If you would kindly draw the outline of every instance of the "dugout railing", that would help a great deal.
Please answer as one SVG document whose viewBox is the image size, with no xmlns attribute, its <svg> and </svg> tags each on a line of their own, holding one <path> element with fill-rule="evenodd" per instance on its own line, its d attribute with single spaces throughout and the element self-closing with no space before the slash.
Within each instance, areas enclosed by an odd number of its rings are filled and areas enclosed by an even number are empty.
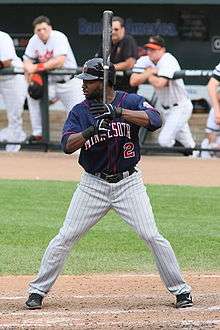
<svg viewBox="0 0 220 330">
<path fill-rule="evenodd" d="M 60 150 L 60 145 L 58 142 L 54 142 L 50 140 L 50 133 L 49 110 L 48 85 L 48 75 L 75 75 L 82 72 L 82 68 L 78 67 L 77 69 L 58 69 L 51 71 L 45 72 L 43 73 L 44 87 L 44 91 L 43 96 L 40 102 L 42 121 L 42 129 L 43 141 L 35 143 L 17 143 L 21 145 L 23 149 L 34 149 L 46 151 L 51 150 Z M 190 154 L 193 150 L 206 151 L 217 151 L 215 150 L 207 149 L 203 149 L 199 146 L 196 146 L 194 149 L 190 148 L 185 148 L 181 146 L 167 147 L 162 147 L 155 143 L 147 143 L 147 136 L 148 132 L 145 128 L 141 128 L 140 133 L 140 142 L 141 150 L 142 154 L 155 153 L 171 153 Z M 198 79 L 202 80 L 203 84 L 207 84 L 208 80 L 211 76 L 213 71 L 211 70 L 182 70 L 175 72 L 173 79 L 184 78 L 189 78 L 192 80 L 191 84 L 193 84 L 193 80 Z M 24 74 L 23 68 L 5 68 L 0 70 L 0 75 L 7 75 Z M 130 76 L 133 71 L 130 70 L 125 72 L 116 72 L 116 78 L 125 74 Z M 6 141 L 4 142 L 0 142 L 0 147 L 3 147 L 7 144 L 15 144 L 17 142 L 10 143 Z M 149 102 L 153 104 L 155 103 L 154 95 L 151 100 L 148 99 Z M 137 68 L 138 72 L 141 70 Z M 62 126 L 60 129 L 62 130 Z"/>
</svg>

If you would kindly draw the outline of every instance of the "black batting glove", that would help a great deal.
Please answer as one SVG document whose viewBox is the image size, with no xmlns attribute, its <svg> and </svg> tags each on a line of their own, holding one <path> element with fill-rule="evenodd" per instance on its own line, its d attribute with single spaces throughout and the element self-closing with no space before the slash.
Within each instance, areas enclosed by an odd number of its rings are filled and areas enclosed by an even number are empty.
<svg viewBox="0 0 220 330">
<path fill-rule="evenodd" d="M 103 136 L 107 136 L 108 131 L 109 129 L 109 125 L 110 121 L 102 118 L 103 119 L 97 119 L 97 120 L 94 125 L 92 125 L 82 132 L 82 136 L 83 136 L 85 140 L 89 140 L 88 139 L 96 134 Z"/>
<path fill-rule="evenodd" d="M 100 118 L 99 120 L 98 118 L 94 126 L 95 128 L 95 134 L 98 134 L 102 136 L 107 136 L 108 131 L 109 129 L 109 125 L 110 121 L 108 119 L 104 118 Z"/>
<path fill-rule="evenodd" d="M 98 104 L 94 104 L 90 107 L 90 111 L 97 119 L 106 118 L 110 120 L 112 120 L 116 118 L 120 118 L 122 114 L 123 108 L 119 107 L 116 107 L 111 104 L 110 104 L 96 103 Z"/>
</svg>

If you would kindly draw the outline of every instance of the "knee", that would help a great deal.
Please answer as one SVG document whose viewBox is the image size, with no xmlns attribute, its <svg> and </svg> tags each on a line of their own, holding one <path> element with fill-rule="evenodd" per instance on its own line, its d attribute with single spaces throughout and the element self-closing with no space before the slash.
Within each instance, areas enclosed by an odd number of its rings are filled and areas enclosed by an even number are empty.
<svg viewBox="0 0 220 330">
<path fill-rule="evenodd" d="M 174 145 L 175 141 L 169 136 L 162 134 L 160 134 L 158 138 L 158 144 L 159 142 L 160 146 L 165 147 L 172 147 Z"/>
<path fill-rule="evenodd" d="M 145 232 L 140 234 L 141 239 L 143 239 L 147 244 L 151 246 L 152 245 L 156 245 L 154 244 L 160 240 L 160 234 L 158 232 L 150 234 Z"/>
<path fill-rule="evenodd" d="M 68 249 L 70 246 L 80 238 L 81 234 L 79 231 L 75 230 L 71 229 L 73 228 L 68 228 L 68 230 L 66 230 L 63 228 L 62 227 L 58 235 L 57 236 L 59 244 L 59 245 L 64 247 Z"/>
</svg>

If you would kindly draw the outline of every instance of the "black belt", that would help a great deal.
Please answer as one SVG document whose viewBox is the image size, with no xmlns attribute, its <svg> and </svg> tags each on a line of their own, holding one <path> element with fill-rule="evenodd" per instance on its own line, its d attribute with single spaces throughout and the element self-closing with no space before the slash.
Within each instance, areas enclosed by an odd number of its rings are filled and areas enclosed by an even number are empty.
<svg viewBox="0 0 220 330">
<path fill-rule="evenodd" d="M 64 80 L 64 79 L 60 81 L 56 81 L 58 82 L 56 83 L 63 84 L 74 78 L 74 74 L 73 76 L 72 74 L 68 80 Z"/>
<path fill-rule="evenodd" d="M 167 110 L 175 106 L 178 106 L 178 103 L 174 103 L 174 104 L 170 106 L 166 106 L 162 105 L 162 107 L 166 110 Z"/>
<path fill-rule="evenodd" d="M 108 182 L 109 183 L 116 183 L 129 176 L 135 172 L 137 172 L 138 171 L 134 168 L 131 169 L 127 171 L 113 174 L 109 174 L 104 172 L 96 173 L 94 175 Z"/>
</svg>

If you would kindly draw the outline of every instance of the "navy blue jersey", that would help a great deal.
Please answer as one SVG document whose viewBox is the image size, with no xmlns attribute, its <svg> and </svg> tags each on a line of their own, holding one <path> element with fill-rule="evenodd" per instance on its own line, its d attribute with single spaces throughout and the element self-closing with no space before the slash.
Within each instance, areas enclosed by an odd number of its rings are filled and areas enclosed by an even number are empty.
<svg viewBox="0 0 220 330">
<path fill-rule="evenodd" d="M 111 173 L 116 173 L 126 171 L 134 167 L 138 162 L 140 158 L 140 154 L 139 139 L 138 135 L 140 127 L 134 124 L 128 122 L 122 118 L 118 118 L 111 122 L 107 137 L 102 137 L 98 135 L 95 135 L 85 142 L 81 149 L 79 160 L 79 164 L 84 168 L 86 172 L 93 174 L 98 172 L 107 171 Z M 89 111 L 89 108 L 91 104 L 89 100 L 86 100 L 75 106 L 70 112 L 64 126 L 62 139 L 61 143 L 64 150 L 68 137 L 72 134 L 82 132 L 90 126 L 94 124 L 96 119 L 93 116 Z M 114 106 L 120 106 L 126 109 L 137 111 L 145 111 L 150 119 L 150 124 L 145 126 L 147 129 L 153 131 L 161 127 L 162 122 L 161 121 L 160 114 L 150 105 L 146 101 L 143 97 L 136 94 L 128 94 L 117 90 L 116 96 L 112 104 Z"/>
</svg>

